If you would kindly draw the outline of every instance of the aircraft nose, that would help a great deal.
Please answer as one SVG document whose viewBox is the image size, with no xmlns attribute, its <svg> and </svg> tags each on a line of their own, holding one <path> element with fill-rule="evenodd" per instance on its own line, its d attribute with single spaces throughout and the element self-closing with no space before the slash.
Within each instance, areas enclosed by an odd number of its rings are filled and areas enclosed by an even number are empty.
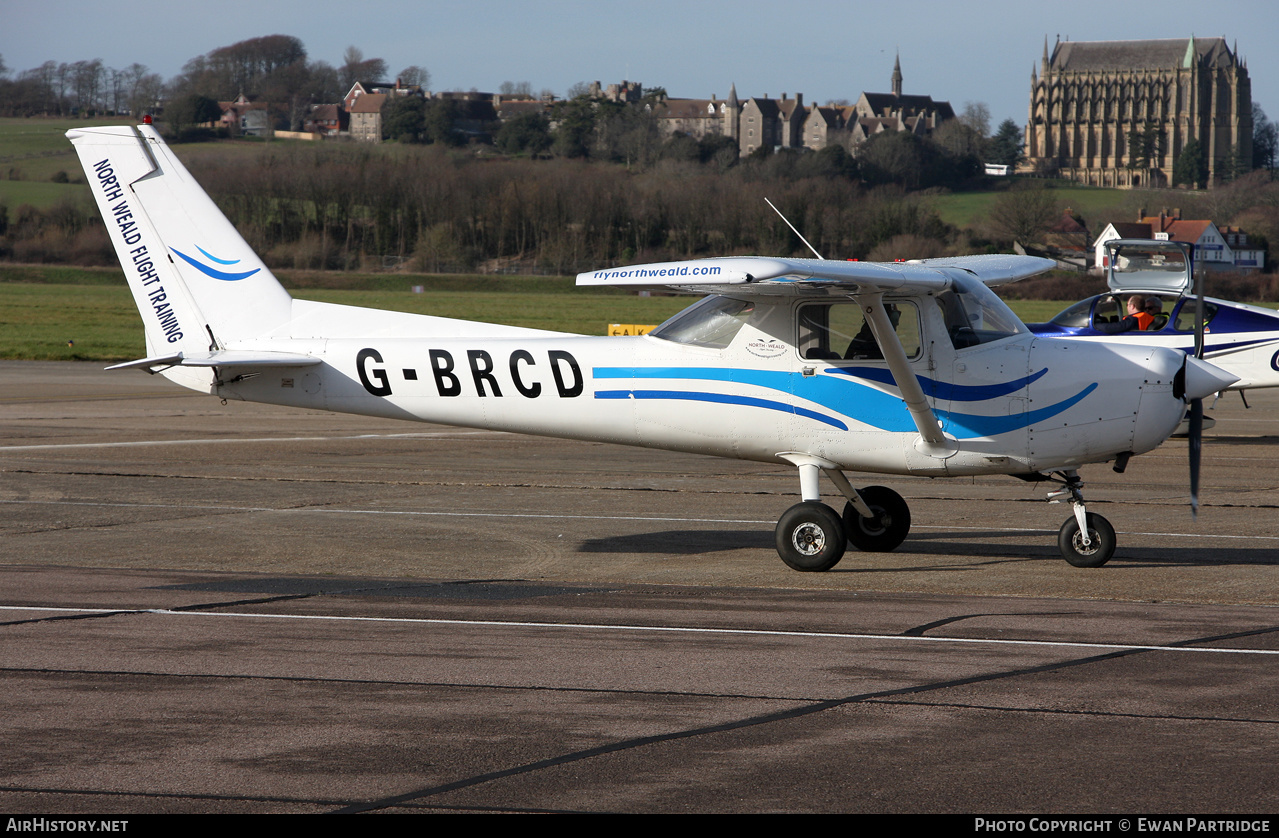
<svg viewBox="0 0 1279 838">
<path fill-rule="evenodd" d="M 1185 415 L 1187 402 L 1203 398 L 1231 384 L 1236 378 L 1211 364 L 1172 348 L 1159 347 L 1148 349 L 1149 354 L 1142 362 L 1145 380 L 1135 423 L 1132 452 L 1142 453 L 1156 447 L 1175 431 Z"/>
<path fill-rule="evenodd" d="M 1178 378 L 1179 387 L 1174 388 L 1186 402 L 1204 398 L 1229 386 L 1240 379 L 1238 377 L 1202 360 L 1188 355 Z"/>
</svg>

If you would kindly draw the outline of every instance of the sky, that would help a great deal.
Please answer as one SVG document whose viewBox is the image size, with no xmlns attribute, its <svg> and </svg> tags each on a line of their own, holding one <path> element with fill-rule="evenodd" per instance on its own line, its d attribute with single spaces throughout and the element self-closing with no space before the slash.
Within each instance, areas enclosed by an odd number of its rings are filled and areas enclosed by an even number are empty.
<svg viewBox="0 0 1279 838">
<path fill-rule="evenodd" d="M 1279 122 L 1279 4 L 1273 0 L 1166 1 L 1078 0 L 1068 3 L 992 0 L 981 3 L 839 0 L 650 0 L 622 3 L 599 0 L 368 0 L 356 3 L 327 0 L 221 0 L 204 4 L 154 0 L 0 0 L 0 55 L 12 76 L 50 60 L 60 63 L 98 58 L 117 70 L 139 62 L 168 80 L 191 58 L 248 38 L 281 33 L 301 39 L 311 58 L 339 66 L 349 45 L 386 61 L 391 73 L 415 64 L 431 72 L 431 89 L 496 91 L 503 81 L 530 82 L 534 91 L 549 89 L 561 97 L 574 83 L 636 81 L 647 87 L 663 86 L 672 97 L 725 97 L 734 83 L 740 97 L 803 94 L 805 104 L 840 99 L 855 101 L 861 92 L 888 92 L 895 54 L 900 56 L 906 92 L 949 101 L 959 112 L 967 102 L 984 102 L 991 110 L 992 128 L 1005 118 L 1026 123 L 1031 72 L 1039 66 L 1045 39 L 1082 41 L 1223 36 L 1248 65 L 1255 100 Z"/>
</svg>

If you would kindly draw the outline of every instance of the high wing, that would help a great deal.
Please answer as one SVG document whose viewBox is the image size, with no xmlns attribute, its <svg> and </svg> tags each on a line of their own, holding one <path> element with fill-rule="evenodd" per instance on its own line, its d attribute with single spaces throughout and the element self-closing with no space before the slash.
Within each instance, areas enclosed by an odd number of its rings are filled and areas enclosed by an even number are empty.
<svg viewBox="0 0 1279 838">
<path fill-rule="evenodd" d="M 917 450 L 932 457 L 945 458 L 954 454 L 958 445 L 944 434 L 884 308 L 884 292 L 938 293 L 952 287 L 957 271 L 992 286 L 1041 273 L 1054 266 L 1051 260 L 1029 256 L 1001 255 L 957 257 L 886 263 L 761 257 L 733 257 L 648 264 L 578 274 L 577 285 L 667 288 L 679 291 L 733 296 L 760 295 L 824 296 L 836 294 L 855 297 L 866 313 L 869 324 L 921 437 Z"/>
<path fill-rule="evenodd" d="M 936 293 L 952 287 L 957 270 L 993 286 L 1043 273 L 1054 265 L 1050 259 L 1033 256 L 962 256 L 905 262 L 842 262 L 812 258 L 778 258 L 759 256 L 737 256 L 620 267 L 577 274 L 577 285 L 618 285 L 629 288 L 667 288 L 691 293 L 726 294 L 733 297 L 754 296 L 854 296 L 866 309 L 867 320 L 920 435 L 919 451 L 943 459 L 956 451 L 955 441 L 946 437 L 907 360 L 906 353 L 884 307 L 884 292 Z"/>
<path fill-rule="evenodd" d="M 944 290 L 952 285 L 952 272 L 960 271 L 989 285 L 997 285 L 1039 274 L 1052 268 L 1053 261 L 1037 257 L 1010 255 L 980 255 L 887 263 L 763 257 L 729 257 L 638 265 L 580 273 L 576 285 L 666 289 L 702 294 L 757 295 L 800 295 L 853 294 L 900 291 L 928 292 Z"/>
</svg>

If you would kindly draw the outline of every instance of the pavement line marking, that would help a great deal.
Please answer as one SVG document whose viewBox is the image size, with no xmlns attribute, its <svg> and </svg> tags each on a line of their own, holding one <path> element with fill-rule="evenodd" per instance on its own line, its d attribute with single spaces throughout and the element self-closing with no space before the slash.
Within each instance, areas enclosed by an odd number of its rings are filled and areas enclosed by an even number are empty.
<svg viewBox="0 0 1279 838">
<path fill-rule="evenodd" d="M 468 517 L 489 518 L 676 522 L 776 525 L 773 519 L 725 519 L 660 516 L 623 516 L 571 515 L 556 513 L 532 513 L 354 509 L 318 507 L 279 508 L 213 505 L 184 505 L 153 503 L 133 503 L 94 501 L 46 501 L 11 499 L 0 499 L 0 504 L 90 506 L 126 508 L 152 508 L 200 511 L 338 514 L 438 517 Z M 1279 536 L 1145 532 L 1117 530 L 1117 534 L 1172 538 L 1279 541 Z M 1004 533 L 1051 534 L 1058 530 L 1041 528 L 988 527 L 951 525 L 912 525 L 912 529 L 951 531 L 956 530 Z"/>
<path fill-rule="evenodd" d="M 408 624 L 505 628 L 614 631 L 784 637 L 853 640 L 1005 645 L 1119 651 L 1160 651 L 1226 654 L 1279 655 L 1279 649 L 1233 648 L 1025 640 L 941 637 L 922 635 L 893 635 L 780 630 L 712 628 L 618 624 L 555 623 L 514 621 L 324 615 L 205 611 L 176 611 L 168 609 L 110 609 L 0 605 L 0 610 L 30 612 L 148 614 L 177 617 L 211 617 L 292 620 L 310 620 L 336 622 Z"/>
<path fill-rule="evenodd" d="M 339 436 L 252 438 L 226 438 L 128 441 L 89 443 L 46 444 L 0 446 L 0 452 L 17 451 L 161 446 L 172 445 L 196 445 L 242 443 L 332 441 L 374 439 L 407 439 L 480 435 L 509 435 L 504 432 L 460 429 L 453 431 L 389 434 L 364 434 Z"/>
</svg>

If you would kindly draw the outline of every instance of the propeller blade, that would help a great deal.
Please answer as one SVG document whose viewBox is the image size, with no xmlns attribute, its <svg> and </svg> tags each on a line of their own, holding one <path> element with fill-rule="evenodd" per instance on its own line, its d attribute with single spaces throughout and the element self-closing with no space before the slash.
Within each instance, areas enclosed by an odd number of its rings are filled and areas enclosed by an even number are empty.
<svg viewBox="0 0 1279 838">
<path fill-rule="evenodd" d="M 1199 506 L 1200 467 L 1201 460 L 1203 413 L 1202 399 L 1193 399 L 1190 404 L 1188 436 L 1189 440 L 1190 500 L 1192 518 L 1196 518 Z"/>
<path fill-rule="evenodd" d="M 1192 520 L 1196 520 L 1199 506 L 1200 471 L 1201 463 L 1203 415 L 1202 395 L 1195 392 L 1190 403 L 1188 435 L 1189 474 L 1190 484 L 1190 501 Z M 1202 361 L 1204 353 L 1205 314 L 1204 297 L 1204 281 L 1202 273 L 1195 284 L 1196 295 L 1194 360 Z M 1193 264 L 1190 268 L 1193 277 Z M 1187 358 L 1187 367 L 1191 363 Z"/>
</svg>

